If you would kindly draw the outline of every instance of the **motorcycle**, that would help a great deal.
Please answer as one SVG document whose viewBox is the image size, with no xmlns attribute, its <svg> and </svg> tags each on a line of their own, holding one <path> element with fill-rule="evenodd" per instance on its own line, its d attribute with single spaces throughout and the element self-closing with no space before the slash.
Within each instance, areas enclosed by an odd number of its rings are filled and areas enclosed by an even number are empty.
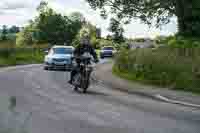
<svg viewBox="0 0 200 133">
<path fill-rule="evenodd" d="M 80 60 L 80 64 L 78 73 L 76 74 L 72 80 L 72 85 L 74 86 L 74 90 L 77 91 L 78 91 L 79 88 L 83 90 L 83 93 L 86 93 L 88 88 L 89 88 L 90 82 L 90 76 L 93 70 L 93 67 L 91 63 L 91 57 L 80 57 L 79 60 Z"/>
</svg>

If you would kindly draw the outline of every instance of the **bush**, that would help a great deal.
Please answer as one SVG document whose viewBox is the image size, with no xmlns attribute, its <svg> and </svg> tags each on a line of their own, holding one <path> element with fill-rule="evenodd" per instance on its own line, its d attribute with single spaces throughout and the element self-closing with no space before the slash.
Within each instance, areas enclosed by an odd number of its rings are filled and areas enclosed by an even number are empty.
<svg viewBox="0 0 200 133">
<path fill-rule="evenodd" d="M 157 37 L 156 40 L 157 45 L 163 44 L 174 48 L 200 48 L 200 39 L 198 38 L 188 38 L 180 36 L 168 36 L 170 37 L 160 38 L 162 37 Z"/>
<path fill-rule="evenodd" d="M 200 39 L 198 38 L 190 38 L 179 36 L 178 35 L 176 36 L 161 37 L 157 37 L 155 40 L 155 41 L 157 45 L 158 46 L 162 45 L 163 47 L 163 45 L 168 46 L 174 48 L 200 48 Z"/>
<path fill-rule="evenodd" d="M 17 34 L 16 41 L 16 46 L 20 47 L 33 45 L 32 33 L 30 32 L 26 29 L 22 31 Z"/>
<path fill-rule="evenodd" d="M 192 49 L 170 48 L 169 48 L 147 49 L 149 48 L 145 49 L 129 50 L 122 50 L 117 56 L 116 54 L 115 63 L 115 70 L 116 70 L 121 73 L 125 73 L 127 74 L 135 80 L 139 80 L 145 82 L 145 83 L 149 83 L 166 87 L 170 87 L 174 89 L 178 89 L 196 92 L 200 93 L 200 82 L 199 84 L 200 78 L 200 68 L 199 70 L 200 60 L 199 56 L 200 54 L 200 49 Z"/>
</svg>

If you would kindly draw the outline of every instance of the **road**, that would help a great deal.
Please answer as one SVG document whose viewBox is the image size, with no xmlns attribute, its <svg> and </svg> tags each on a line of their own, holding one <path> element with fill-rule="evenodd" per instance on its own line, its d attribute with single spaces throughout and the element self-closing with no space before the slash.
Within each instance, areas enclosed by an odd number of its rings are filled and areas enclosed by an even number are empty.
<svg viewBox="0 0 200 133">
<path fill-rule="evenodd" d="M 200 133 L 200 110 L 192 108 L 162 102 L 135 95 L 130 95 L 119 91 L 113 90 L 101 84 L 93 83 L 90 88 L 88 94 L 77 93 L 73 91 L 72 87 L 67 82 L 69 76 L 69 72 L 57 71 L 47 71 L 43 70 L 42 66 L 35 66 L 26 68 L 0 72 L 0 92 L 11 96 L 13 95 L 17 97 L 17 109 L 27 112 L 32 112 L 32 115 L 30 124 L 32 133 Z"/>
</svg>

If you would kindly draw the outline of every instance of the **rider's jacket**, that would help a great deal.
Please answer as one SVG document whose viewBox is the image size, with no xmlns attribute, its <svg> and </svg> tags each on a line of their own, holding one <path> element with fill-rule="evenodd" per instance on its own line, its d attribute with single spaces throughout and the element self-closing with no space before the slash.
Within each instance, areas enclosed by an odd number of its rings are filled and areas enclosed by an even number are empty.
<svg viewBox="0 0 200 133">
<path fill-rule="evenodd" d="M 74 51 L 74 55 L 77 57 L 79 57 L 85 53 L 88 53 L 92 55 L 95 60 L 98 60 L 98 58 L 94 48 L 90 45 L 80 45 L 76 47 Z M 77 60 L 76 59 L 77 63 L 81 62 L 78 60 Z"/>
</svg>

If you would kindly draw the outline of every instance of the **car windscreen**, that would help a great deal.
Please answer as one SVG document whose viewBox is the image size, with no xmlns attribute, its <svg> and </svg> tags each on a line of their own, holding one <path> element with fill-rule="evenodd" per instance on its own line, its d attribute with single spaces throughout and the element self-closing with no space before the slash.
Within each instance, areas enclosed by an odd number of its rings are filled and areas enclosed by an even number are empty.
<svg viewBox="0 0 200 133">
<path fill-rule="evenodd" d="M 53 48 L 53 54 L 72 54 L 73 51 L 72 48 Z"/>
<path fill-rule="evenodd" d="M 104 47 L 103 50 L 114 50 L 114 48 L 112 47 Z"/>
</svg>

